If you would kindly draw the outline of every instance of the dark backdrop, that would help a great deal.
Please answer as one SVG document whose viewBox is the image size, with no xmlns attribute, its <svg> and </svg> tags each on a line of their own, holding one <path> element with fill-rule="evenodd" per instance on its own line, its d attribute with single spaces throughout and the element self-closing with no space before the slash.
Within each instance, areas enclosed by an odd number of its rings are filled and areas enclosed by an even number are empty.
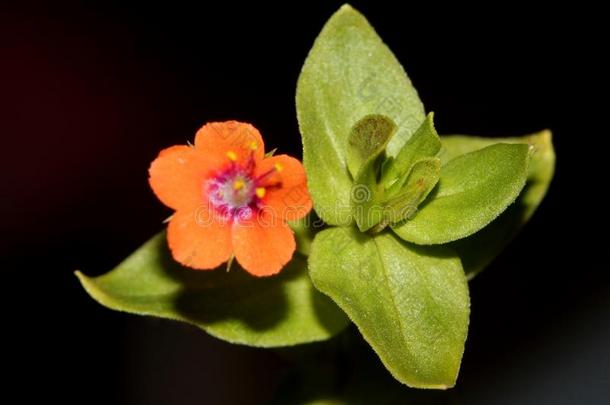
<svg viewBox="0 0 610 405">
<path fill-rule="evenodd" d="M 159 229 L 169 211 L 160 205 L 147 186 L 147 166 L 161 148 L 191 140 L 196 129 L 206 121 L 232 119 L 252 122 L 262 131 L 268 144 L 300 157 L 300 143 L 294 107 L 294 90 L 300 67 L 319 29 L 341 2 L 258 4 L 198 3 L 103 2 L 3 3 L 0 7 L 0 112 L 1 160 L 2 345 L 3 395 L 82 403 L 176 404 L 265 403 L 288 366 L 283 359 L 266 351 L 228 345 L 187 326 L 114 313 L 96 304 L 84 293 L 72 273 L 76 268 L 94 276 L 108 270 Z M 558 161 L 557 174 L 548 196 L 529 225 L 492 266 L 471 283 L 472 313 L 470 332 L 457 389 L 444 393 L 424 393 L 424 397 L 439 403 L 523 404 L 606 403 L 610 394 L 610 288 L 604 250 L 592 242 L 603 237 L 603 200 L 595 194 L 605 186 L 597 160 L 603 160 L 604 116 L 594 114 L 595 106 L 608 104 L 599 95 L 602 83 L 596 55 L 603 51 L 595 15 L 585 4 L 534 9 L 531 4 L 506 3 L 483 7 L 427 5 L 398 7 L 393 3 L 356 1 L 354 5 L 364 12 L 407 69 L 429 111 L 434 109 L 440 132 L 497 136 L 518 135 L 546 128 L 554 130 Z"/>
</svg>

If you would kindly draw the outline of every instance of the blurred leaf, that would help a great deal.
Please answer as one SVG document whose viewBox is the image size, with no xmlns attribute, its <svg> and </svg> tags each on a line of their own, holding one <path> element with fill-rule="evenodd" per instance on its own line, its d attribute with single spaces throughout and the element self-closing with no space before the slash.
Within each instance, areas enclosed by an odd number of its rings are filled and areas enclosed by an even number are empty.
<svg viewBox="0 0 610 405">
<path fill-rule="evenodd" d="M 348 5 L 344 5 L 328 21 L 317 38 L 306 60 L 298 81 L 296 99 L 298 119 L 304 147 L 304 163 L 308 176 L 308 183 L 316 211 L 325 222 L 332 225 L 347 224 L 352 222 L 350 200 L 352 181 L 347 166 L 346 156 L 347 140 L 352 126 L 362 117 L 372 114 L 388 115 L 400 128 L 388 145 L 387 151 L 390 156 L 396 155 L 404 143 L 419 126 L 425 117 L 423 107 L 410 81 L 394 56 L 362 15 Z"/>
<path fill-rule="evenodd" d="M 440 159 L 436 158 L 425 158 L 414 163 L 405 177 L 395 182 L 388 192 L 388 198 L 385 203 L 386 208 L 385 211 L 387 217 L 388 223 L 393 224 L 409 219 L 416 213 L 418 207 L 426 198 L 438 182 L 440 174 Z"/>
<path fill-rule="evenodd" d="M 415 217 L 403 223 L 393 227 L 394 232 L 404 240 L 419 244 L 441 244 L 457 240 L 471 235 L 487 225 L 513 203 L 525 185 L 531 153 L 529 145 L 519 144 L 496 144 L 473 152 L 459 156 L 442 167 L 439 184 L 426 203 L 421 206 Z"/>
<path fill-rule="evenodd" d="M 322 226 L 322 221 L 316 216 L 314 211 L 312 210 L 309 214 L 304 217 L 297 220 L 287 221 L 288 224 L 294 233 L 296 241 L 296 251 L 304 256 L 308 256 L 310 252 L 310 246 L 316 234 Z"/>
<path fill-rule="evenodd" d="M 111 272 L 95 278 L 90 278 L 80 273 L 76 273 L 86 291 L 99 303 L 111 309 L 142 315 L 149 315 L 192 323 L 216 337 L 229 342 L 262 347 L 286 346 L 327 339 L 344 328 L 349 322 L 346 316 L 328 298 L 314 290 L 306 271 L 306 259 L 296 254 L 280 275 L 266 278 L 251 277 L 235 263 L 229 273 L 223 270 L 201 271 L 184 268 L 173 261 L 167 248 L 164 231 L 152 238 Z"/>
<path fill-rule="evenodd" d="M 384 151 L 391 137 L 396 130 L 396 124 L 389 118 L 385 116 L 377 114 L 362 117 L 352 128 L 348 137 L 347 158 L 348 167 L 354 178 L 357 177 L 365 165 L 376 160 Z"/>
<path fill-rule="evenodd" d="M 469 315 L 469 300 L 467 283 L 458 257 L 450 250 L 443 247 L 424 247 L 407 244 L 386 231 L 373 237 L 361 233 L 356 229 L 334 227 L 318 233 L 312 245 L 309 261 L 310 275 L 317 289 L 328 295 L 346 312 L 395 378 L 411 387 L 424 388 L 448 388 L 455 384 L 460 364 L 467 332 Z"/>
<path fill-rule="evenodd" d="M 549 130 L 526 136 L 507 138 L 484 138 L 469 136 L 442 136 L 443 149 L 440 155 L 443 161 L 447 162 L 456 157 L 488 146 L 497 142 L 508 143 L 523 143 L 531 145 L 534 149 L 529 167 L 526 185 L 516 202 L 511 206 L 488 226 L 481 231 L 470 237 L 452 243 L 452 247 L 457 250 L 462 260 L 464 268 L 469 278 L 473 277 L 490 263 L 504 248 L 533 214 L 545 196 L 553 177 L 555 165 L 555 154 L 552 142 L 552 134 Z"/>
<path fill-rule="evenodd" d="M 434 391 L 407 388 L 389 374 L 375 353 L 355 329 L 350 327 L 338 335 L 327 341 L 313 345 L 304 345 L 282 349 L 283 353 L 296 351 L 300 352 L 306 348 L 311 349 L 304 353 L 299 353 L 298 357 L 290 359 L 290 367 L 280 381 L 272 405 L 308 405 L 317 401 L 326 401 L 330 404 L 373 404 L 394 405 L 413 404 L 422 405 L 453 404 L 460 396 L 459 391 L 452 390 L 444 391 Z"/>
<path fill-rule="evenodd" d="M 433 113 L 430 113 L 422 124 L 408 141 L 404 145 L 397 155 L 384 171 L 381 181 L 382 184 L 389 184 L 396 179 L 405 176 L 414 164 L 416 162 L 424 158 L 435 156 L 439 151 L 441 147 L 440 139 L 434 127 L 433 120 Z"/>
<path fill-rule="evenodd" d="M 397 127 L 392 120 L 382 115 L 369 115 L 357 122 L 352 129 L 348 141 L 348 167 L 357 172 L 351 194 L 351 203 L 355 220 L 358 227 L 362 232 L 367 231 L 383 220 L 383 204 L 384 194 L 382 188 L 377 185 L 378 172 L 381 164 L 380 160 L 383 156 L 387 144 Z"/>
</svg>

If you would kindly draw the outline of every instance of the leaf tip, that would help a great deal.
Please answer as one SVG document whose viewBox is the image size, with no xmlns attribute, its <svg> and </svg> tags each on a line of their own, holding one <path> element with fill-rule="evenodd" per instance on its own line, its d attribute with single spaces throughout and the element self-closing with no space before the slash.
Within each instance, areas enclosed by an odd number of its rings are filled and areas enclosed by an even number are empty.
<svg viewBox="0 0 610 405">
<path fill-rule="evenodd" d="M 95 288 L 94 283 L 93 283 L 91 278 L 87 276 L 77 269 L 74 273 L 74 274 L 77 278 L 84 289 L 91 297 L 97 300 L 95 292 Z"/>
<path fill-rule="evenodd" d="M 80 270 L 75 270 L 73 273 L 81 283 L 81 284 L 85 283 L 88 277 L 83 274 Z"/>
<path fill-rule="evenodd" d="M 538 134 L 540 138 L 546 141 L 551 142 L 553 137 L 553 133 L 551 129 L 546 128 L 546 129 L 543 130 L 538 133 L 540 134 Z"/>
<path fill-rule="evenodd" d="M 542 150 L 546 153 L 553 154 L 554 156 L 553 137 L 553 132 L 549 129 L 545 129 L 535 133 L 527 136 L 523 139 L 526 139 L 527 143 L 533 146 L 538 150 Z"/>
<path fill-rule="evenodd" d="M 360 19 L 366 21 L 366 17 L 355 8 L 348 3 L 344 3 L 334 14 L 331 18 L 332 21 L 335 17 L 340 17 L 353 18 Z"/>
<path fill-rule="evenodd" d="M 93 278 L 89 277 L 78 270 L 73 273 L 79 280 L 81 285 L 87 294 L 93 299 L 101 305 L 110 309 L 119 310 L 118 306 L 113 302 L 112 298 L 105 294 L 96 283 Z"/>
<path fill-rule="evenodd" d="M 428 119 L 431 123 L 434 128 L 434 120 L 435 112 L 433 111 L 431 111 L 427 114 L 426 119 Z"/>
<path fill-rule="evenodd" d="M 440 149 L 441 143 L 440 138 L 438 134 L 438 132 L 436 128 L 434 119 L 435 119 L 435 111 L 431 111 L 427 114 L 426 119 L 429 124 L 432 133 L 435 140 L 438 145 L 439 150 Z"/>
<path fill-rule="evenodd" d="M 341 12 L 352 12 L 357 11 L 348 3 L 344 3 L 339 9 L 338 11 Z"/>
</svg>

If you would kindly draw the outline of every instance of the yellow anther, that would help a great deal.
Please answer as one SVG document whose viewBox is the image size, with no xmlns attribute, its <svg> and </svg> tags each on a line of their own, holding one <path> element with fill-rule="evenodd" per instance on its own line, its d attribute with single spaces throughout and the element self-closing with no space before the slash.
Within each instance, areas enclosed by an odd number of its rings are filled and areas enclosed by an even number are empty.
<svg viewBox="0 0 610 405">
<path fill-rule="evenodd" d="M 234 181 L 233 186 L 234 190 L 238 190 L 242 189 L 245 185 L 245 183 L 242 179 L 238 179 Z"/>
<path fill-rule="evenodd" d="M 236 153 L 232 151 L 228 151 L 226 154 L 227 157 L 232 161 L 236 161 L 237 159 L 237 155 Z"/>
<path fill-rule="evenodd" d="M 283 170 L 283 166 L 279 163 L 276 163 L 274 166 L 274 167 L 277 172 L 281 172 Z"/>
<path fill-rule="evenodd" d="M 254 141 L 252 142 L 251 142 L 249 146 L 252 151 L 254 151 L 258 149 L 258 144 Z"/>
<path fill-rule="evenodd" d="M 263 187 L 257 187 L 255 191 L 257 197 L 262 198 L 264 197 L 266 193 L 266 189 Z"/>
</svg>

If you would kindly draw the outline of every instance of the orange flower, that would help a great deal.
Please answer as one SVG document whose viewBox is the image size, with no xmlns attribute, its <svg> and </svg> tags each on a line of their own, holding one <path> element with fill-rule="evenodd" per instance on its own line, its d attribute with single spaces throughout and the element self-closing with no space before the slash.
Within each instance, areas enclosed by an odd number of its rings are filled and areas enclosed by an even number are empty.
<svg viewBox="0 0 610 405">
<path fill-rule="evenodd" d="M 176 211 L 169 222 L 167 235 L 169 247 L 175 260 L 186 266 L 197 269 L 214 269 L 234 256 L 242 267 L 252 274 L 258 276 L 266 276 L 278 273 L 291 258 L 296 246 L 294 236 L 286 221 L 301 218 L 310 211 L 312 204 L 307 190 L 305 173 L 302 164 L 297 160 L 286 155 L 265 157 L 263 140 L 258 130 L 249 124 L 232 121 L 205 124 L 196 134 L 194 146 L 173 146 L 162 151 L 152 163 L 149 172 L 149 182 L 156 196 L 166 205 Z"/>
</svg>

